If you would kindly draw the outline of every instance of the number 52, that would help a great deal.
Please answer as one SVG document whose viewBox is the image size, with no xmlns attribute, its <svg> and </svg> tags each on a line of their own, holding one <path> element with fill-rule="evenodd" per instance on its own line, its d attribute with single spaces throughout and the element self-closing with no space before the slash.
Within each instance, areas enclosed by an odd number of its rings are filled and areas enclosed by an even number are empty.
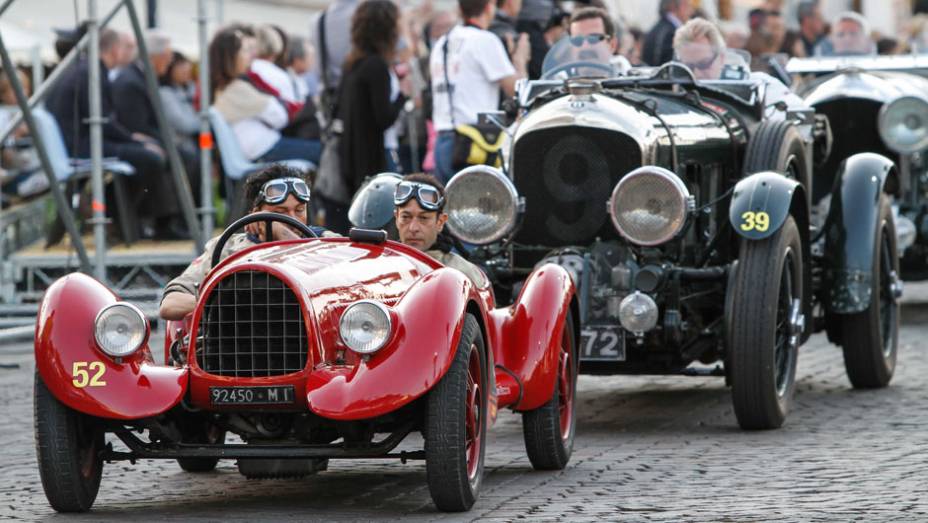
<svg viewBox="0 0 928 523">
<path fill-rule="evenodd" d="M 740 227 L 742 231 L 750 231 L 755 230 L 759 232 L 763 232 L 767 231 L 770 225 L 770 221 L 769 214 L 763 211 L 755 212 L 747 211 L 742 214 L 741 217 L 744 221 Z"/>
<path fill-rule="evenodd" d="M 72 370 L 72 384 L 77 388 L 105 386 L 106 382 L 102 378 L 105 372 L 105 365 L 99 361 L 85 362 L 79 361 L 73 363 Z M 91 372 L 95 373 L 91 376 Z"/>
</svg>

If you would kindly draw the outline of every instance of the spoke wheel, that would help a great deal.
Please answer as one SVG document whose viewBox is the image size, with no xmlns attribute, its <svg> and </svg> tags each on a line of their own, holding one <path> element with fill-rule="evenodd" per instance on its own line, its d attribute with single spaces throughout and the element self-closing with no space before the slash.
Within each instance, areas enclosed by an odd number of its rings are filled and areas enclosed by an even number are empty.
<svg viewBox="0 0 928 523">
<path fill-rule="evenodd" d="M 98 420 L 69 408 L 57 400 L 46 387 L 40 376 L 36 372 L 35 381 L 34 408 L 37 458 L 43 488 L 50 505 L 58 512 L 84 512 L 90 509 L 98 493 L 102 473 L 103 463 L 100 454 L 104 447 L 104 431 Z"/>
<path fill-rule="evenodd" d="M 466 511 L 473 505 L 479 492 L 483 475 L 488 405 L 488 379 L 485 347 L 478 323 L 472 315 L 466 314 L 461 336 L 451 365 L 444 377 L 428 394 L 424 434 L 427 481 L 433 501 L 441 511 Z"/>
<path fill-rule="evenodd" d="M 778 232 L 767 239 L 743 241 L 733 287 L 729 289 L 732 305 L 727 362 L 731 379 L 734 408 L 739 425 L 744 429 L 770 429 L 780 427 L 784 422 L 790 407 L 795 388 L 795 377 L 798 349 L 805 327 L 805 321 L 802 313 L 803 279 L 802 247 L 797 226 L 790 216 Z"/>
<path fill-rule="evenodd" d="M 866 309 L 859 313 L 840 316 L 843 333 L 841 339 L 847 376 L 855 388 L 878 388 L 887 386 L 894 375 L 898 346 L 899 310 L 897 295 L 901 290 L 899 278 L 899 262 L 895 242 L 896 236 L 891 207 L 888 197 L 884 195 L 880 201 L 880 214 L 875 241 L 872 271 L 870 303 Z"/>
<path fill-rule="evenodd" d="M 523 413 L 523 433 L 527 454 L 535 470 L 559 470 L 564 468 L 571 457 L 576 425 L 575 400 L 578 365 L 572 314 L 568 312 L 562 331 L 556 380 L 552 398 L 539 408 Z"/>
</svg>

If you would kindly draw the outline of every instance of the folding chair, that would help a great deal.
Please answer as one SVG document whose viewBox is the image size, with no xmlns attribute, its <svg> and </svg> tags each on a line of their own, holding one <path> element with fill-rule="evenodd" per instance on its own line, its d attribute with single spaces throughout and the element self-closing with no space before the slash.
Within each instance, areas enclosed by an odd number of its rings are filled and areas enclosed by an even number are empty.
<svg viewBox="0 0 928 523">
<path fill-rule="evenodd" d="M 62 183 L 72 183 L 87 179 L 91 174 L 91 159 L 73 159 L 69 157 L 61 131 L 55 118 L 44 108 L 34 108 L 33 114 L 39 137 L 44 143 L 55 179 Z M 125 177 L 135 175 L 135 169 L 129 164 L 114 158 L 103 158 L 103 171 L 111 173 L 119 224 L 123 240 L 128 246 L 138 240 L 138 220 L 134 209 L 130 205 Z"/>
<path fill-rule="evenodd" d="M 219 151 L 220 159 L 225 176 L 226 198 L 227 207 L 226 222 L 230 223 L 245 214 L 244 203 L 241 197 L 243 184 L 248 175 L 272 164 L 253 162 L 246 157 L 231 128 L 224 118 L 215 107 L 210 107 L 209 112 L 209 118 L 216 145 Z M 314 170 L 316 166 L 311 161 L 296 159 L 291 159 L 277 162 L 273 162 L 304 171 Z"/>
</svg>

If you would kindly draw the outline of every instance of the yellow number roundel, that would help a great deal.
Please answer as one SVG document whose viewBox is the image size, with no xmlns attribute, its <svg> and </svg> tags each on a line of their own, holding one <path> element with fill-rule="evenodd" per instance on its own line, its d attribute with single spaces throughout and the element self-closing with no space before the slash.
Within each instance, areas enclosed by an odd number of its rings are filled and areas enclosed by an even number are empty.
<svg viewBox="0 0 928 523">
<path fill-rule="evenodd" d="M 743 221 L 740 226 L 741 230 L 746 232 L 753 231 L 764 232 L 768 230 L 770 225 L 770 218 L 768 213 L 762 211 L 758 212 L 747 211 L 742 214 L 741 217 Z"/>
</svg>

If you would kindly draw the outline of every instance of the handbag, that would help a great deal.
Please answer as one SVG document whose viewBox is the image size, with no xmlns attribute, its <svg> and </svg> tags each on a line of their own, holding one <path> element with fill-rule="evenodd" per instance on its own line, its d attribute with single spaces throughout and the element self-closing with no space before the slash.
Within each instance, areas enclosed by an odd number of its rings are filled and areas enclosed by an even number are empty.
<svg viewBox="0 0 928 523">
<path fill-rule="evenodd" d="M 342 128 L 342 121 L 334 118 L 323 132 L 322 149 L 319 162 L 317 179 L 314 188 L 324 197 L 334 202 L 345 204 L 351 201 L 351 195 L 346 181 L 342 175 L 340 152 L 340 144 Z"/>
<path fill-rule="evenodd" d="M 448 50 L 451 32 L 449 31 L 442 48 L 445 85 L 448 99 L 450 119 L 455 132 L 452 157 L 452 169 L 457 170 L 473 165 L 490 165 L 498 168 L 503 163 L 500 152 L 505 140 L 505 134 L 500 127 L 492 123 L 480 124 L 456 124 L 454 120 L 454 108 L 452 95 L 453 87 L 450 82 L 448 71 Z"/>
</svg>

